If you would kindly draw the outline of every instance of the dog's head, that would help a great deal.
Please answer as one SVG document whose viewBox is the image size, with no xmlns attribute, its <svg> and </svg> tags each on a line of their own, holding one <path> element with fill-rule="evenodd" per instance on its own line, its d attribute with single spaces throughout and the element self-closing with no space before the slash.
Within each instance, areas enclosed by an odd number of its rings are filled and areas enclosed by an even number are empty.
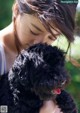
<svg viewBox="0 0 80 113">
<path fill-rule="evenodd" d="M 53 47 L 46 44 L 36 44 L 25 50 L 19 55 L 15 61 L 15 62 L 9 73 L 9 77 L 10 85 L 13 90 L 16 89 L 18 90 L 14 90 L 18 92 L 19 85 L 21 85 L 25 91 L 28 90 L 30 90 L 40 97 L 40 99 L 45 100 L 51 99 L 55 97 L 55 95 L 60 94 L 62 89 L 64 88 L 67 83 L 69 79 L 69 77 L 65 68 L 65 59 L 64 52 L 56 47 Z"/>
</svg>

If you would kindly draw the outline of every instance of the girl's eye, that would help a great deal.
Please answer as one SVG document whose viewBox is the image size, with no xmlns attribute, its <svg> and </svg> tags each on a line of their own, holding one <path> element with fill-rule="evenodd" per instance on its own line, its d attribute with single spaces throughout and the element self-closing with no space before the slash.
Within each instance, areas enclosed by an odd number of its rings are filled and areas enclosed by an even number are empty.
<svg viewBox="0 0 80 113">
<path fill-rule="evenodd" d="M 53 41 L 55 40 L 55 38 L 50 36 L 48 36 L 49 39 Z"/>
<path fill-rule="evenodd" d="M 30 29 L 31 34 L 35 35 L 36 36 L 40 34 L 38 33 L 36 33 L 31 30 Z"/>
</svg>

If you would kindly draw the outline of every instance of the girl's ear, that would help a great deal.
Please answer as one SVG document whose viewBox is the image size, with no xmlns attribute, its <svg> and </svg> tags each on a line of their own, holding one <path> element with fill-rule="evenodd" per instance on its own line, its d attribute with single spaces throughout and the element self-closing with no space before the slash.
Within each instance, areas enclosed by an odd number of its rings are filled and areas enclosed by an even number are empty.
<svg viewBox="0 0 80 113">
<path fill-rule="evenodd" d="M 15 3 L 12 8 L 12 12 L 13 12 L 12 18 L 16 18 L 17 17 L 19 13 L 18 5 L 19 4 Z"/>
</svg>

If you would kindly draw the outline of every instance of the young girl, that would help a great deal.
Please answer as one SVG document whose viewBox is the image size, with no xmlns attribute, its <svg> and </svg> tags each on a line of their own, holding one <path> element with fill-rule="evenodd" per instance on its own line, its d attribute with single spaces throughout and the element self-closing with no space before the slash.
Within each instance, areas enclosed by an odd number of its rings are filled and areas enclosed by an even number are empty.
<svg viewBox="0 0 80 113">
<path fill-rule="evenodd" d="M 58 35 L 62 34 L 65 35 L 69 42 L 72 42 L 74 39 L 73 35 L 74 27 L 74 19 L 76 10 L 76 6 L 77 4 L 72 1 L 73 2 L 69 4 L 65 2 L 66 3 L 62 3 L 62 1 L 56 0 L 16 0 L 13 6 L 13 13 L 12 22 L 9 26 L 4 29 L 0 31 L 0 75 L 2 75 L 7 72 L 8 72 L 14 61 L 16 57 L 21 51 L 21 50 L 29 47 L 34 44 L 39 43 L 46 43 L 51 45 L 56 39 Z M 40 110 L 40 113 L 61 113 L 61 112 L 57 105 L 56 105 L 50 100 L 51 101 L 46 101 L 43 106 Z M 1 76 L 0 78 L 1 80 Z"/>
</svg>

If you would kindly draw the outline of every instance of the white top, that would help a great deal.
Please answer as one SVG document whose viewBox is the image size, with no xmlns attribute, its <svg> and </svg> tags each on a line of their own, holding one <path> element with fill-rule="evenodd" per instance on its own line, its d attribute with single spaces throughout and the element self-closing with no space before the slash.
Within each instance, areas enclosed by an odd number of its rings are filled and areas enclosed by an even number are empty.
<svg viewBox="0 0 80 113">
<path fill-rule="evenodd" d="M 3 45 L 0 41 L 0 76 L 7 72 L 6 61 L 6 59 L 4 49 Z"/>
</svg>

